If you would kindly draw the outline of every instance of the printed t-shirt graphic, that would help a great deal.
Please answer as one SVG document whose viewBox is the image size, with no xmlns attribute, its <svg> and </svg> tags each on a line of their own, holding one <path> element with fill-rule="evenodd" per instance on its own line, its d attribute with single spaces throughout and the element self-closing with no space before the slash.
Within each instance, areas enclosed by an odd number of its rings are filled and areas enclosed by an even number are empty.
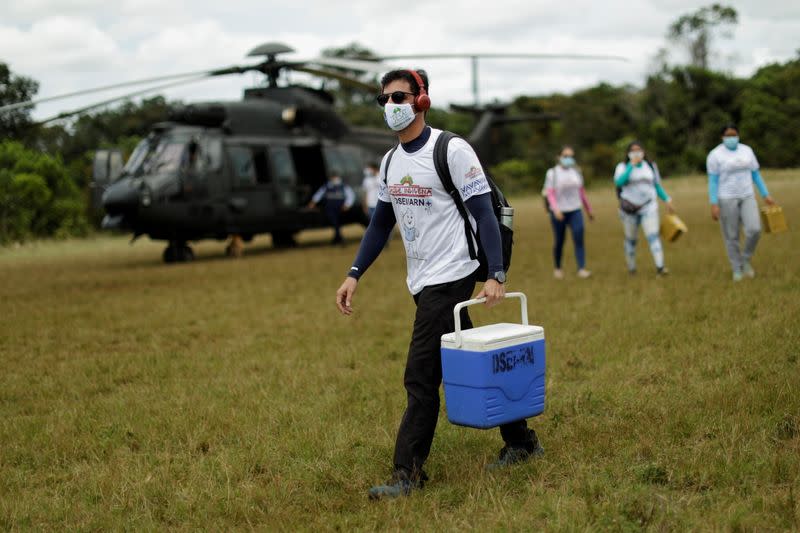
<svg viewBox="0 0 800 533">
<path fill-rule="evenodd" d="M 433 159 L 433 147 L 442 130 L 432 129 L 430 137 L 425 145 L 414 153 L 408 153 L 400 146 L 393 155 L 386 180 L 380 182 L 379 200 L 391 203 L 400 228 L 407 256 L 407 283 L 411 294 L 418 294 L 425 286 L 459 280 L 475 271 L 479 265 L 478 260 L 470 260 L 464 228 L 464 222 L 452 198 L 447 194 L 435 169 Z M 457 137 L 449 143 L 447 159 L 454 183 L 464 201 L 471 197 L 491 192 L 478 158 L 467 142 Z M 385 175 L 386 156 L 381 164 L 381 176 Z M 476 228 L 475 220 L 470 216 L 471 225 Z"/>
</svg>

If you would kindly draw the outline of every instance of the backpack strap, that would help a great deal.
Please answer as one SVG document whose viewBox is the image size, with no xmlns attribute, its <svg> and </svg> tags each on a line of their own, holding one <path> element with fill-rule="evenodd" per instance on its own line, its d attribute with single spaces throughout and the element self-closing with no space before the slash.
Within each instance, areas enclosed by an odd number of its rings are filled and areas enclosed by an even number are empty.
<svg viewBox="0 0 800 533">
<path fill-rule="evenodd" d="M 388 171 L 391 160 L 394 154 L 398 148 L 399 144 L 392 148 L 388 154 L 386 162 L 384 169 L 383 180 L 384 184 L 388 186 Z"/>
<path fill-rule="evenodd" d="M 465 205 L 452 179 L 447 156 L 449 143 L 454 138 L 459 137 L 455 134 L 448 131 L 443 131 L 437 139 L 434 147 L 433 160 L 435 169 L 446 191 L 454 201 L 458 211 L 464 220 L 465 224 L 465 234 L 467 241 L 470 259 L 477 260 L 478 256 L 473 238 L 475 233 L 469 220 L 469 214 Z"/>
</svg>

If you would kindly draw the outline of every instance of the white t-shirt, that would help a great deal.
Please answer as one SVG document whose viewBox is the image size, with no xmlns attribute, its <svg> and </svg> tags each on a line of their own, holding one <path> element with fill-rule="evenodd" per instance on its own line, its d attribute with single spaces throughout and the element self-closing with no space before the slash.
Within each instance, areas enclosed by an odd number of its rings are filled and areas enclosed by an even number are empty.
<svg viewBox="0 0 800 533">
<path fill-rule="evenodd" d="M 749 146 L 740 143 L 735 150 L 730 150 L 722 144 L 714 148 L 707 157 L 707 173 L 719 175 L 719 189 L 718 198 L 723 199 L 739 199 L 754 196 L 752 177 L 752 171 L 759 169 L 759 164 L 753 151 Z"/>
<path fill-rule="evenodd" d="M 374 208 L 377 204 L 378 199 L 379 183 L 380 180 L 378 176 L 369 174 L 365 172 L 365 176 L 362 183 L 362 187 L 364 191 L 367 207 Z"/>
<path fill-rule="evenodd" d="M 390 163 L 386 183 L 380 179 L 379 199 L 392 205 L 404 244 L 407 258 L 407 284 L 411 294 L 417 294 L 426 286 L 459 280 L 474 272 L 479 266 L 479 261 L 470 259 L 463 221 L 452 198 L 447 194 L 435 169 L 433 159 L 433 148 L 442 130 L 432 129 L 430 137 L 425 145 L 416 152 L 409 154 L 400 146 L 395 152 Z M 464 201 L 474 196 L 491 192 L 478 158 L 469 144 L 461 138 L 453 138 L 448 145 L 448 162 L 453 181 Z M 380 177 L 385 175 L 386 155 L 381 163 Z M 470 216 L 471 226 L 476 227 L 476 221 Z"/>
<path fill-rule="evenodd" d="M 583 185 L 583 178 L 579 171 L 574 167 L 566 168 L 558 164 L 557 166 L 548 170 L 546 174 L 545 186 L 545 190 L 552 188 L 555 190 L 556 202 L 560 211 L 564 213 L 582 209 L 582 203 L 580 195 L 580 190 Z"/>
<path fill-rule="evenodd" d="M 642 205 L 646 206 L 640 212 L 641 215 L 653 209 L 658 209 L 657 200 L 657 193 L 655 188 L 655 184 L 660 182 L 660 177 L 646 161 L 642 161 L 639 165 L 635 165 L 632 170 L 627 183 L 622 186 L 621 197 L 636 205 Z M 627 162 L 620 162 L 615 169 L 615 179 L 625 172 L 627 166 Z"/>
</svg>

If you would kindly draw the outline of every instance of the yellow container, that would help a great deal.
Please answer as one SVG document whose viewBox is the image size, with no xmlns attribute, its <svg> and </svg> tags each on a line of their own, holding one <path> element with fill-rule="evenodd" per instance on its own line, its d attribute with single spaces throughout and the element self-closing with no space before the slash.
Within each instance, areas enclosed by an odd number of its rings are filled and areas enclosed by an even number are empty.
<svg viewBox="0 0 800 533">
<path fill-rule="evenodd" d="M 662 239 L 671 242 L 676 241 L 682 234 L 687 232 L 688 229 L 684 222 L 675 214 L 666 214 L 662 219 L 660 231 Z"/>
<path fill-rule="evenodd" d="M 776 205 L 770 206 L 765 205 L 760 208 L 762 222 L 766 232 L 769 233 L 779 233 L 789 230 L 781 207 Z"/>
</svg>

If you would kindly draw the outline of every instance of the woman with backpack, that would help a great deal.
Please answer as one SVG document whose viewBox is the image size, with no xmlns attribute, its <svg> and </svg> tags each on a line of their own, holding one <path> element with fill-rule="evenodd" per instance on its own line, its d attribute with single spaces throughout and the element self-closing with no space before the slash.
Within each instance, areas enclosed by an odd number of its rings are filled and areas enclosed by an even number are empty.
<svg viewBox="0 0 800 533">
<path fill-rule="evenodd" d="M 674 213 L 672 201 L 661 185 L 661 177 L 656 164 L 647 158 L 642 143 L 635 140 L 628 145 L 625 161 L 618 164 L 615 170 L 614 179 L 620 203 L 620 217 L 622 221 L 624 233 L 624 248 L 629 274 L 636 274 L 636 260 L 635 255 L 638 230 L 641 225 L 647 239 L 656 268 L 657 275 L 662 276 L 667 274 L 669 270 L 665 267 L 663 250 L 659 234 L 660 226 L 657 197 L 665 203 L 669 213 Z"/>
<path fill-rule="evenodd" d="M 564 274 L 561 265 L 567 225 L 570 229 L 578 268 L 577 274 L 579 278 L 588 278 L 592 273 L 585 268 L 584 225 L 581 207 L 585 209 L 590 221 L 594 218 L 585 192 L 582 174 L 576 164 L 574 149 L 570 146 L 564 146 L 560 152 L 557 165 L 547 171 L 544 186 L 547 204 L 554 236 L 554 246 L 553 250 L 554 264 L 554 278 L 563 280 Z"/>
</svg>

